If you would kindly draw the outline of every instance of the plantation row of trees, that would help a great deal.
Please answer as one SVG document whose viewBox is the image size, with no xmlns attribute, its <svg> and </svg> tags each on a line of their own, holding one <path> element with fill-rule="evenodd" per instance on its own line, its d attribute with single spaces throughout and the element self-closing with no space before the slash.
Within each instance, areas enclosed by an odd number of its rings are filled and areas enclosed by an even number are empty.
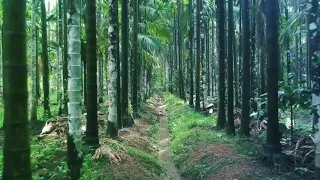
<svg viewBox="0 0 320 180">
<path fill-rule="evenodd" d="M 2 38 L 4 117 L 4 162 L 3 179 L 31 178 L 29 128 L 29 121 L 34 124 L 38 119 L 38 109 L 43 102 L 44 120 L 53 117 L 51 94 L 56 91 L 56 102 L 59 108 L 57 116 L 68 115 L 68 172 L 71 179 L 79 179 L 83 155 L 81 121 L 84 111 L 87 112 L 85 144 L 94 147 L 99 146 L 98 117 L 98 104 L 105 100 L 104 94 L 108 95 L 108 115 L 106 131 L 111 138 L 117 138 L 119 129 L 133 125 L 133 118 L 139 117 L 139 105 L 151 94 L 151 90 L 167 90 L 185 100 L 198 112 L 210 110 L 217 103 L 217 126 L 221 129 L 226 128 L 228 135 L 235 135 L 236 130 L 234 110 L 241 110 L 240 135 L 250 136 L 251 112 L 264 111 L 268 119 L 267 138 L 264 153 L 267 159 L 280 160 L 281 152 L 278 109 L 283 104 L 293 107 L 293 99 L 284 103 L 279 103 L 281 95 L 292 98 L 294 93 L 298 92 L 299 101 L 306 91 L 312 93 L 312 100 L 301 103 L 312 105 L 314 118 L 313 129 L 316 141 L 316 173 L 318 180 L 320 173 L 318 131 L 320 81 L 318 55 L 318 1 L 274 0 L 227 0 L 208 1 L 204 0 L 188 1 L 122 0 L 120 4 L 115 0 L 106 1 L 102 0 L 58 0 L 54 1 L 36 0 L 3 0 Z M 258 105 L 265 96 L 268 102 Z M 307 94 L 307 101 L 311 96 Z M 30 107 L 30 118 L 28 111 Z"/>
<path fill-rule="evenodd" d="M 227 135 L 235 135 L 235 112 L 240 112 L 240 135 L 245 136 L 250 135 L 252 121 L 254 114 L 267 117 L 267 135 L 263 153 L 267 163 L 277 166 L 283 157 L 280 141 L 283 136 L 282 125 L 279 121 L 279 109 L 289 110 L 291 114 L 291 124 L 289 128 L 291 132 L 291 140 L 293 144 L 293 130 L 294 126 L 293 111 L 294 106 L 299 109 L 312 107 L 314 119 L 313 126 L 314 138 L 318 138 L 318 85 L 318 53 L 319 49 L 318 24 L 318 1 L 262 0 L 246 0 L 234 1 L 230 0 L 202 1 L 188 1 L 188 8 L 184 2 L 177 0 L 177 11 L 173 14 L 174 20 L 173 34 L 166 55 L 168 69 L 166 81 L 168 90 L 183 99 L 188 101 L 190 106 L 195 108 L 197 112 L 212 110 L 217 101 L 217 126 L 221 129 L 226 128 Z M 316 176 L 319 180 L 319 165 L 316 160 L 319 155 L 315 153 Z M 320 143 L 315 139 L 316 153 Z M 187 17 L 188 21 L 182 21 L 183 17 Z"/>
<path fill-rule="evenodd" d="M 55 1 L 35 0 L 30 1 L 20 0 L 16 1 L 4 0 L 1 9 L 3 13 L 3 67 L 4 109 L 5 113 L 4 122 L 3 179 L 31 179 L 29 120 L 32 124 L 37 122 L 40 118 L 47 120 L 56 116 L 68 116 L 67 161 L 69 169 L 68 173 L 71 179 L 79 179 L 83 159 L 82 134 L 81 128 L 83 113 L 86 112 L 86 125 L 85 144 L 91 147 L 99 147 L 98 116 L 98 103 L 104 102 L 104 94 L 108 94 L 108 119 L 106 119 L 106 130 L 108 137 L 117 138 L 119 129 L 133 126 L 133 118 L 139 117 L 139 105 L 151 94 L 152 72 L 153 66 L 157 63 L 154 59 L 155 55 L 160 53 L 160 47 L 164 38 L 148 35 L 161 31 L 156 22 L 157 12 L 150 5 L 154 2 L 136 0 L 130 2 L 123 0 L 119 8 L 118 1 L 72 0 L 59 0 Z M 39 107 L 43 102 L 44 116 L 38 117 Z M 58 113 L 53 115 L 52 104 L 58 104 Z M 57 96 L 56 100 L 50 99 L 50 93 Z M 156 6 L 165 6 L 160 1 Z M 42 78 L 42 85 L 39 84 Z M 27 104 L 30 99 L 30 106 Z"/>
</svg>

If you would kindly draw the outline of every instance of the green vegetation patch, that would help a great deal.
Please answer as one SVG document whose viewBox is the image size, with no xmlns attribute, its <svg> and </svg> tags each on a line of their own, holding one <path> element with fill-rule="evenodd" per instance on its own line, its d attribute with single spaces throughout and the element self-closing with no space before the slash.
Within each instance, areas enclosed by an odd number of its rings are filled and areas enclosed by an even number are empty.
<svg viewBox="0 0 320 180">
<path fill-rule="evenodd" d="M 153 110 L 146 104 L 142 104 L 140 111 L 140 118 L 137 119 L 134 127 L 126 132 L 120 133 L 121 137 L 119 141 L 109 139 L 104 136 L 104 132 L 100 128 L 100 141 L 102 145 L 110 148 L 115 154 L 118 149 L 121 159 L 121 161 L 117 164 L 110 161 L 108 157 L 104 157 L 97 159 L 93 159 L 91 154 L 86 154 L 83 159 L 82 176 L 82 180 L 96 180 L 100 179 L 115 180 L 131 179 L 134 180 L 159 180 L 164 179 L 165 171 L 161 163 L 157 157 L 158 150 L 157 146 L 158 136 L 159 120 Z M 60 180 L 69 179 L 67 176 L 67 162 L 66 137 L 62 136 L 57 138 L 50 138 L 38 139 L 38 136 L 44 124 L 44 121 L 40 121 L 31 125 L 31 155 L 33 179 L 38 180 Z M 3 146 L 0 146 L 0 175 L 2 174 L 3 164 Z M 99 109 L 103 114 L 107 114 L 107 109 L 104 104 L 100 106 L 104 108 Z M 57 116 L 57 104 L 52 109 L 53 115 Z M 0 143 L 3 144 L 3 131 L 0 129 Z M 39 107 L 38 112 L 40 116 L 43 110 Z M 0 107 L 0 117 L 2 110 Z M 104 119 L 104 116 L 99 117 Z"/>
<path fill-rule="evenodd" d="M 168 113 L 169 124 L 172 140 L 172 146 L 174 154 L 173 158 L 176 165 L 179 169 L 184 179 L 190 180 L 201 179 L 268 179 L 277 177 L 270 171 L 261 165 L 260 162 L 255 160 L 261 149 L 261 142 L 252 138 L 243 138 L 226 136 L 226 132 L 215 129 L 216 119 L 214 115 L 207 117 L 198 113 L 195 113 L 193 109 L 189 108 L 186 103 L 170 94 L 164 94 L 167 114 Z"/>
</svg>

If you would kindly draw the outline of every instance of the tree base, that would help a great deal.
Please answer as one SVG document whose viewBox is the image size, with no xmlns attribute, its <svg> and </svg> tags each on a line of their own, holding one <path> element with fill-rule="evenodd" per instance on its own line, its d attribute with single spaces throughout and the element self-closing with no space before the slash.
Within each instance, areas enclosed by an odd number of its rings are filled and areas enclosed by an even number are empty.
<svg viewBox="0 0 320 180">
<path fill-rule="evenodd" d="M 100 146 L 99 142 L 99 138 L 97 137 L 85 137 L 85 144 L 91 147 L 92 145 L 92 147 L 96 147 L 96 148 Z"/>
<path fill-rule="evenodd" d="M 124 128 L 133 127 L 134 123 L 133 117 L 130 115 L 126 116 L 124 116 L 123 119 L 123 126 Z"/>
<path fill-rule="evenodd" d="M 86 144 L 83 146 L 83 153 L 85 154 L 89 154 L 93 155 L 94 154 L 96 149 L 100 147 L 100 143 L 99 145 L 92 145 L 94 146 Z"/>
<path fill-rule="evenodd" d="M 74 141 L 72 136 L 68 135 L 67 144 L 67 158 L 68 172 L 68 176 L 69 176 L 71 180 L 76 180 L 80 179 L 81 175 L 81 171 L 83 159 L 83 156 L 81 157 L 78 156 L 78 152 L 75 147 Z"/>
<path fill-rule="evenodd" d="M 118 131 L 115 125 L 116 124 L 110 121 L 108 121 L 107 124 L 107 136 L 113 139 L 116 139 L 118 136 Z"/>
<path fill-rule="evenodd" d="M 133 117 L 134 119 L 141 118 L 141 115 L 137 112 L 135 113 L 133 113 Z"/>
<path fill-rule="evenodd" d="M 273 169 L 276 173 L 291 172 L 293 169 L 289 160 L 287 156 L 281 153 L 281 147 L 280 147 L 273 145 L 265 145 L 261 156 L 262 160 L 263 163 L 268 166 L 273 168 Z"/>
</svg>

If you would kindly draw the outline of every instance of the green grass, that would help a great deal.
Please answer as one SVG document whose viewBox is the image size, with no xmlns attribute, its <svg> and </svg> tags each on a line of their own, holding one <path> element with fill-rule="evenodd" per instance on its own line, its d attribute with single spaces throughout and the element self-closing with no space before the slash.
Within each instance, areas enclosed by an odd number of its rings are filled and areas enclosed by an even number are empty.
<svg viewBox="0 0 320 180">
<path fill-rule="evenodd" d="M 129 143 L 125 141 L 114 143 L 112 142 L 107 145 L 112 149 L 116 149 L 122 146 L 125 151 L 126 156 L 122 156 L 123 160 L 119 165 L 111 164 L 109 160 L 110 159 L 102 158 L 98 160 L 93 160 L 91 154 L 85 154 L 82 170 L 82 179 L 87 180 L 91 180 L 106 179 L 110 180 L 133 179 L 141 179 L 146 178 L 149 180 L 162 180 L 165 172 L 161 162 L 157 159 L 157 151 L 151 152 L 139 147 L 132 147 Z M 66 152 L 66 144 L 62 141 L 63 139 L 38 140 L 36 136 L 32 136 L 30 144 L 31 146 L 31 162 L 33 175 L 33 179 L 38 180 L 58 180 L 68 179 L 67 175 Z M 152 145 L 157 143 L 159 120 L 148 106 L 144 104 L 141 108 L 140 114 L 143 120 L 148 123 L 148 128 L 145 133 L 151 135 L 147 137 Z M 58 112 L 58 105 L 51 105 L 52 116 L 56 117 Z M 2 174 L 3 164 L 2 146 L 0 146 L 0 174 Z M 48 119 L 41 118 L 43 115 L 43 108 L 39 106 L 38 111 L 39 118 L 44 121 Z M 100 111 L 107 112 L 107 106 L 101 105 Z M 129 160 L 132 164 L 130 168 L 126 167 L 126 165 Z M 0 108 L 0 117 L 3 116 L 3 108 Z M 56 100 L 55 95 L 51 95 L 52 102 Z M 0 134 L 0 140 L 2 144 L 1 138 L 3 138 L 2 134 Z"/>
<path fill-rule="evenodd" d="M 231 137 L 226 135 L 225 131 L 220 131 L 215 128 L 216 123 L 216 119 L 215 115 L 207 117 L 199 113 L 195 113 L 193 109 L 189 108 L 187 104 L 179 99 L 170 94 L 164 94 L 167 113 L 168 113 L 169 127 L 171 131 L 172 141 L 172 146 L 174 154 L 173 158 L 176 165 L 180 170 L 183 178 L 192 180 L 195 179 L 209 179 L 215 176 L 216 173 L 223 171 L 226 167 L 230 167 L 230 172 L 235 165 L 240 164 L 244 161 L 253 162 L 261 151 L 261 143 L 259 140 L 252 138 Z M 215 152 L 205 154 L 205 150 L 209 147 L 220 147 L 220 145 L 228 147 L 233 154 L 228 157 L 215 155 Z M 266 176 L 266 171 L 252 172 L 242 175 L 248 177 L 243 179 L 248 179 L 254 175 L 255 179 L 270 177 L 274 178 L 275 177 L 272 173 Z M 202 153 L 204 153 L 199 160 L 195 157 Z M 259 162 L 255 162 L 257 166 L 261 166 Z M 236 177 L 238 178 L 242 179 L 241 177 Z"/>
<path fill-rule="evenodd" d="M 33 179 L 39 180 L 50 179 L 62 179 L 66 177 L 66 166 L 65 155 L 66 157 L 65 149 L 61 149 L 61 144 L 62 143 L 57 140 L 45 141 L 44 143 L 43 141 L 39 142 L 35 137 L 31 138 L 31 166 L 34 173 L 33 174 Z M 2 174 L 3 166 L 3 160 L 2 162 L 3 156 L 2 152 L 3 150 L 1 146 L 0 145 L 0 174 Z M 39 177 L 40 174 L 45 175 L 44 177 Z"/>
<path fill-rule="evenodd" d="M 128 152 L 131 156 L 135 157 L 138 161 L 146 167 L 147 167 L 148 171 L 148 172 L 151 177 L 155 175 L 160 176 L 164 173 L 163 167 L 157 156 L 153 154 L 149 154 L 142 151 L 138 149 L 134 148 L 128 148 Z"/>
</svg>

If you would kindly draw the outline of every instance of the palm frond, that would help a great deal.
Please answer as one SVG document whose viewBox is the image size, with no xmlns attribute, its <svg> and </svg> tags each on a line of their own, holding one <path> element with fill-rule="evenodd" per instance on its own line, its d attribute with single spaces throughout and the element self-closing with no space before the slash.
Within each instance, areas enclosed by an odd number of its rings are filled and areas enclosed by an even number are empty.
<svg viewBox="0 0 320 180">
<path fill-rule="evenodd" d="M 293 27 L 297 27 L 302 25 L 300 24 L 302 24 L 306 14 L 306 12 L 309 10 L 306 8 L 301 11 L 294 14 L 289 20 L 286 25 L 286 26 L 280 34 L 280 42 L 281 44 L 284 40 L 284 39 L 289 33 L 290 32 L 296 29 L 296 28 Z"/>
<path fill-rule="evenodd" d="M 147 51 L 149 53 L 160 53 L 162 48 L 162 44 L 161 40 L 154 36 L 148 35 L 139 34 L 138 37 L 138 42 L 140 49 Z"/>
</svg>

